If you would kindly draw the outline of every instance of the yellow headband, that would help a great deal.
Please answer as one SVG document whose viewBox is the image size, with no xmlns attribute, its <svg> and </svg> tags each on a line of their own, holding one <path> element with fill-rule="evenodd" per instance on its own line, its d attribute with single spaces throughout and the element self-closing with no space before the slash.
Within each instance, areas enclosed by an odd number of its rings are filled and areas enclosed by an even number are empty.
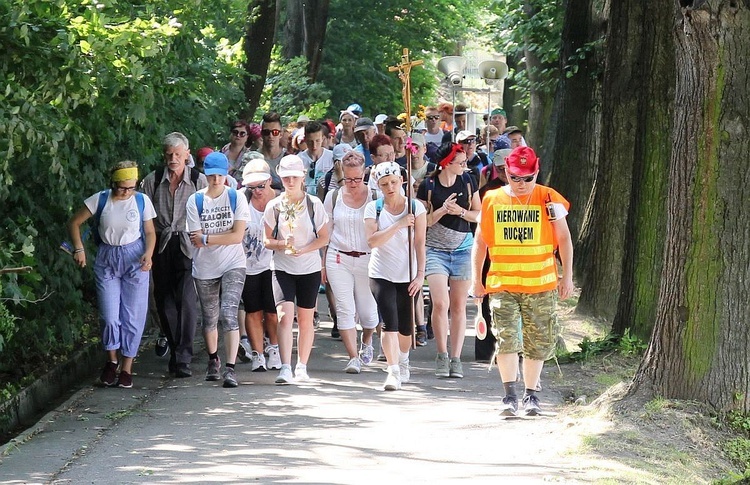
<svg viewBox="0 0 750 485">
<path fill-rule="evenodd" d="M 138 180 L 138 171 L 137 167 L 132 167 L 130 168 L 125 168 L 119 169 L 113 172 L 111 179 L 112 182 L 119 182 L 127 180 Z"/>
</svg>

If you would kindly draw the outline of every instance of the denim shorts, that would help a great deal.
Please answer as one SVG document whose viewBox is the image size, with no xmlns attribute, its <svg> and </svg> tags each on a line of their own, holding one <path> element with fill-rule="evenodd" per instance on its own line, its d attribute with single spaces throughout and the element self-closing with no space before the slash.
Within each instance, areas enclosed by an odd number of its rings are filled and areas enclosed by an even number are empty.
<svg viewBox="0 0 750 485">
<path fill-rule="evenodd" d="M 453 251 L 445 251 L 427 247 L 426 250 L 426 262 L 425 275 L 439 274 L 447 276 L 451 279 L 456 280 L 471 280 L 471 247 L 465 250 Z"/>
</svg>

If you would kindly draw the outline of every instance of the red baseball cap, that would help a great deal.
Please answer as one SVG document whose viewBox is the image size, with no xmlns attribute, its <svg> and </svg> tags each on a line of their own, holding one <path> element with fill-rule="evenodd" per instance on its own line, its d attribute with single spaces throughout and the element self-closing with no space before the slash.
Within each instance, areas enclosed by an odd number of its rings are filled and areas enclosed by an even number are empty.
<svg viewBox="0 0 750 485">
<path fill-rule="evenodd" d="M 505 160 L 508 172 L 514 175 L 523 176 L 532 175 L 538 171 L 538 159 L 533 149 L 526 146 L 521 146 L 514 149 L 511 153 Z"/>
</svg>

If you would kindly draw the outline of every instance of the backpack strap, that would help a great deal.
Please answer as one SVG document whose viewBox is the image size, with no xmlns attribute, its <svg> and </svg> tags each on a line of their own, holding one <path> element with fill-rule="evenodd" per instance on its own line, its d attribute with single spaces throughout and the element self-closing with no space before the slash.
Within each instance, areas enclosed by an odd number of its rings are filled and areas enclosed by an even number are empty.
<svg viewBox="0 0 750 485">
<path fill-rule="evenodd" d="M 383 209 L 384 205 L 384 198 L 378 198 L 376 201 L 376 224 L 378 224 L 380 215 Z"/>
<path fill-rule="evenodd" d="M 236 212 L 237 197 L 237 193 L 235 189 L 230 187 L 227 187 L 229 197 L 230 201 L 230 207 L 233 213 Z M 195 193 L 195 201 L 198 212 L 199 219 L 203 211 L 204 193 L 199 191 Z"/>
<path fill-rule="evenodd" d="M 97 204 L 97 208 L 95 212 L 91 229 L 92 238 L 96 245 L 100 245 L 102 242 L 98 229 L 100 222 L 101 214 L 105 206 L 110 194 L 111 190 L 109 189 L 105 189 L 100 192 Z"/>
<path fill-rule="evenodd" d="M 312 225 L 314 234 L 317 239 L 319 237 L 318 236 L 316 224 L 314 218 L 315 214 L 313 202 L 311 197 L 310 194 L 306 194 L 306 198 L 308 213 L 311 220 Z"/>
<path fill-rule="evenodd" d="M 197 184 L 201 173 L 200 171 L 192 167 L 190 167 L 190 177 L 191 181 L 193 184 L 196 191 L 198 190 Z"/>
<path fill-rule="evenodd" d="M 203 208 L 204 194 L 201 192 L 196 192 L 195 195 L 195 201 L 198 213 L 199 218 L 199 220 L 202 214 L 203 210 Z"/>
<path fill-rule="evenodd" d="M 432 213 L 433 209 L 432 206 L 431 198 L 432 194 L 435 184 L 434 176 L 430 176 L 425 179 L 426 183 L 427 191 L 427 203 L 429 212 Z"/>
<path fill-rule="evenodd" d="M 236 212 L 237 198 L 237 192 L 234 188 L 230 187 L 228 188 L 229 192 L 230 206 L 233 214 Z"/>
<path fill-rule="evenodd" d="M 141 238 L 145 243 L 145 236 L 143 218 L 144 213 L 145 209 L 145 205 L 144 194 L 140 192 L 136 192 L 135 196 L 140 218 L 140 228 Z"/>
<path fill-rule="evenodd" d="M 332 195 L 332 208 L 331 213 L 333 214 L 337 200 L 340 187 L 335 188 Z"/>
</svg>

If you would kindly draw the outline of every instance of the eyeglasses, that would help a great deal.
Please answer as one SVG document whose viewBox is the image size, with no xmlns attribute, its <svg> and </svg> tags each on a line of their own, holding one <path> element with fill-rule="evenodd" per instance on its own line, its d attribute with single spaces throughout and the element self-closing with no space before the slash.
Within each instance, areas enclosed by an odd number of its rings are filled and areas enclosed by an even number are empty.
<svg viewBox="0 0 750 485">
<path fill-rule="evenodd" d="M 363 179 L 362 177 L 359 177 L 355 178 L 343 178 L 342 180 L 346 183 L 357 184 L 363 181 Z"/>
<path fill-rule="evenodd" d="M 271 135 L 274 136 L 278 136 L 281 132 L 281 130 L 277 129 L 262 129 L 261 131 L 261 135 L 263 136 L 267 136 Z"/>
<path fill-rule="evenodd" d="M 438 115 L 429 115 L 425 117 L 427 118 L 425 119 L 432 120 L 437 120 L 441 117 Z"/>
<path fill-rule="evenodd" d="M 534 175 L 526 176 L 525 177 L 508 174 L 510 180 L 514 182 L 519 182 L 523 181 L 524 182 L 529 183 L 533 181 L 535 176 Z"/>
<path fill-rule="evenodd" d="M 130 192 L 135 190 L 136 188 L 135 186 L 127 187 L 117 186 L 116 189 L 118 191 L 126 193 Z"/>
<path fill-rule="evenodd" d="M 232 130 L 231 133 L 236 136 L 241 137 L 243 137 L 247 135 L 247 132 L 245 131 L 236 130 Z"/>
<path fill-rule="evenodd" d="M 266 184 L 264 184 L 266 183 L 255 186 L 246 186 L 247 190 L 253 191 L 266 189 L 265 188 Z"/>
</svg>

